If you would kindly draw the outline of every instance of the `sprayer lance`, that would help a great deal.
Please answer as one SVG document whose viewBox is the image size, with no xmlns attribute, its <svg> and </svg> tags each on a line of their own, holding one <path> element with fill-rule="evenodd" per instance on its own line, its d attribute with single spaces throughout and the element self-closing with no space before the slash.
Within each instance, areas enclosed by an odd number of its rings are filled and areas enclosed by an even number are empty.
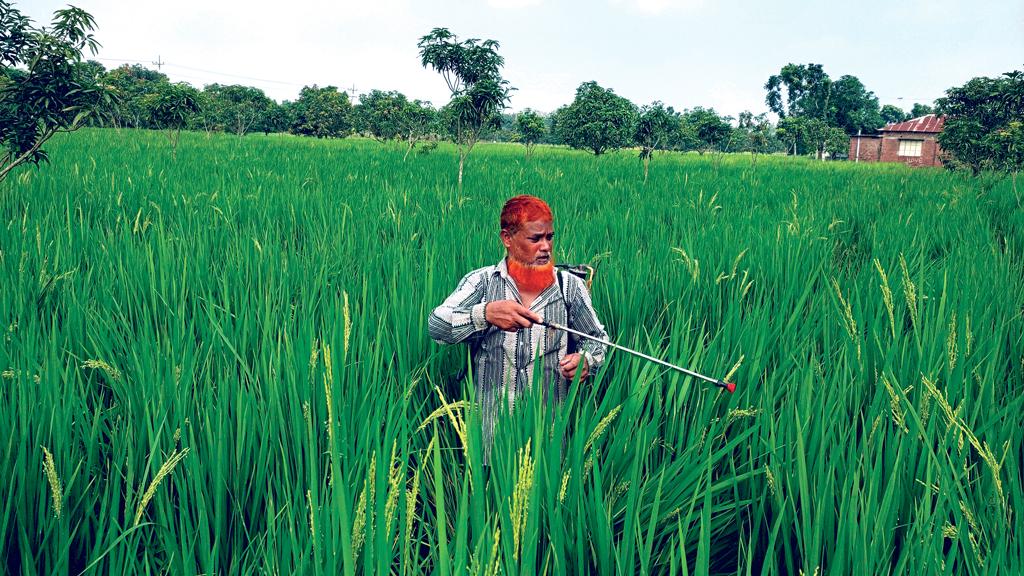
<svg viewBox="0 0 1024 576">
<path fill-rule="evenodd" d="M 720 379 L 711 378 L 690 370 L 672 364 L 659 359 L 625 347 L 584 333 L 553 322 L 545 322 L 541 321 L 536 323 L 550 328 L 567 332 L 631 354 L 645 359 L 665 367 L 670 368 L 713 384 L 718 387 L 726 389 L 731 393 L 735 392 L 736 383 L 727 383 Z"/>
</svg>

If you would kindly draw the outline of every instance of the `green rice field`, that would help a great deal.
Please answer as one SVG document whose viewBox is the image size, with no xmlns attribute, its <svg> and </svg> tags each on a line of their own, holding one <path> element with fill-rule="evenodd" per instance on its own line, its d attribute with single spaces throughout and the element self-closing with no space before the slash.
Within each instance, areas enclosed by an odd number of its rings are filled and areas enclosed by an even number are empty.
<svg viewBox="0 0 1024 576">
<path fill-rule="evenodd" d="M 646 186 L 635 151 L 599 156 L 542 146 L 528 160 L 521 145 L 480 144 L 469 157 L 461 191 L 454 147 L 408 155 L 400 143 L 184 133 L 175 153 L 162 133 L 85 129 L 50 142 L 51 165 L 16 170 L 0 187 L 0 572 L 15 575 L 432 574 L 759 574 L 1024 574 L 1024 210 L 1009 180 L 890 165 L 822 162 L 773 156 L 657 154 Z M 498 214 L 507 197 L 538 194 L 555 210 L 555 259 L 594 265 L 593 302 L 613 341 L 737 384 L 734 395 L 620 352 L 611 352 L 596 380 L 574 384 L 564 405 L 549 406 L 532 394 L 500 422 L 489 467 L 485 467 L 472 391 L 453 377 L 467 362 L 466 348 L 435 345 L 427 336 L 427 316 L 466 272 L 499 261 Z"/>
</svg>

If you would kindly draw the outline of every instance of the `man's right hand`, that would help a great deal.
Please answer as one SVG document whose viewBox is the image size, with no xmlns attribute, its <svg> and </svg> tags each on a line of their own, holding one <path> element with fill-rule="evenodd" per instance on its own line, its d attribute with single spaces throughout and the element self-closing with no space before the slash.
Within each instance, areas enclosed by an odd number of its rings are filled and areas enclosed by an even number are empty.
<svg viewBox="0 0 1024 576">
<path fill-rule="evenodd" d="M 514 300 L 502 300 L 488 302 L 485 309 L 485 319 L 491 324 L 505 331 L 514 332 L 520 329 L 532 327 L 533 323 L 543 320 L 538 315 Z"/>
</svg>

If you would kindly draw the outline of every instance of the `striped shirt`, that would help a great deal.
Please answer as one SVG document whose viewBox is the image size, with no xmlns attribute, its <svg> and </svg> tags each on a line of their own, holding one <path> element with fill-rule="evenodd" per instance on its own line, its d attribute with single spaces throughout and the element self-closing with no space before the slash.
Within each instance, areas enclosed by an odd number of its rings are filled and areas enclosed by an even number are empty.
<svg viewBox="0 0 1024 576">
<path fill-rule="evenodd" d="M 504 331 L 488 323 L 484 317 L 484 308 L 487 302 L 506 300 L 522 301 L 515 282 L 509 274 L 506 262 L 503 258 L 498 264 L 476 270 L 464 276 L 453 293 L 429 315 L 428 324 L 430 337 L 436 342 L 451 344 L 464 342 L 470 345 L 474 383 L 482 417 L 485 447 L 489 447 L 500 398 L 505 397 L 511 410 L 517 397 L 526 390 L 532 389 L 536 359 L 541 359 L 539 373 L 543 375 L 543 396 L 546 402 L 552 394 L 556 402 L 561 402 L 567 394 L 569 382 L 561 376 L 558 362 L 572 351 L 579 351 L 585 358 L 591 375 L 596 374 L 605 357 L 606 345 L 537 324 L 514 332 Z M 558 323 L 605 340 L 608 336 L 595 311 L 588 291 L 582 279 L 572 274 L 563 273 L 561 290 L 557 281 L 540 293 L 529 308 L 547 322 Z"/>
</svg>

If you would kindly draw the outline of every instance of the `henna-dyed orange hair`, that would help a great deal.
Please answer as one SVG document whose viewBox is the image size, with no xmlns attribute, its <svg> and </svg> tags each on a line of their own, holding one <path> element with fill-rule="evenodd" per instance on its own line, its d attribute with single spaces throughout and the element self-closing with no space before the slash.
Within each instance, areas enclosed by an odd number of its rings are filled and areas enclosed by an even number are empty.
<svg viewBox="0 0 1024 576">
<path fill-rule="evenodd" d="M 539 198 L 529 195 L 519 195 L 508 200 L 503 207 L 500 218 L 501 230 L 507 230 L 514 235 L 522 225 L 531 221 L 548 221 L 553 222 L 552 212 L 548 204 Z"/>
</svg>

